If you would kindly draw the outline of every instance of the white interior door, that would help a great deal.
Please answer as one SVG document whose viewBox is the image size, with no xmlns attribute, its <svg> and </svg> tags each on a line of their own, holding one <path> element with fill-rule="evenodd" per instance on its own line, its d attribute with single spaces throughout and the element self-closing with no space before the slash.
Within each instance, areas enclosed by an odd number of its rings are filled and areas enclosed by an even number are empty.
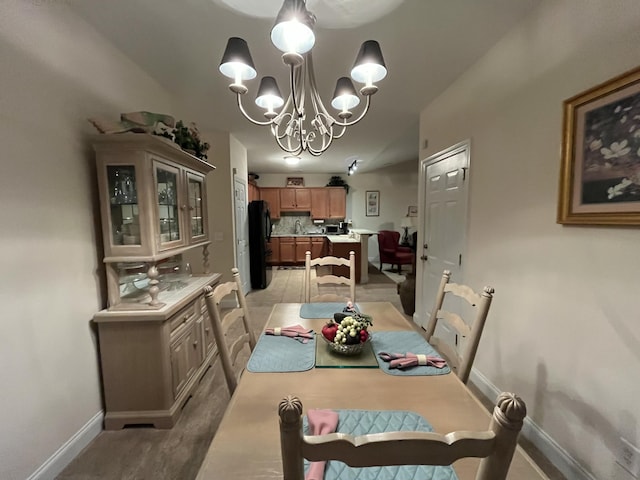
<svg viewBox="0 0 640 480">
<path fill-rule="evenodd" d="M 417 285 L 416 312 L 413 320 L 424 328 L 428 322 L 437 290 L 444 270 L 451 270 L 453 282 L 462 282 L 462 266 L 465 260 L 464 248 L 466 244 L 468 183 L 469 179 L 469 143 L 464 142 L 421 161 L 420 178 L 420 192 L 421 226 L 419 233 L 417 255 Z M 447 332 L 438 332 L 441 336 Z"/>
<path fill-rule="evenodd" d="M 244 293 L 247 294 L 250 289 L 250 268 L 249 264 L 248 239 L 249 231 L 247 207 L 247 187 L 246 183 L 234 176 L 234 198 L 235 220 L 236 260 L 236 264 L 240 274 Z"/>
</svg>

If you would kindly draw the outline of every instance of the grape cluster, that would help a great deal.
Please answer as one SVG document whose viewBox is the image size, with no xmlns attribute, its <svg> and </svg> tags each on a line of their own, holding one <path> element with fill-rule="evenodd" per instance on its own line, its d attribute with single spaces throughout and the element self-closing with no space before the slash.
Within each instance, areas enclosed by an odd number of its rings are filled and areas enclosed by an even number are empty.
<svg viewBox="0 0 640 480">
<path fill-rule="evenodd" d="M 355 344 L 367 341 L 368 335 L 367 328 L 370 323 L 364 319 L 356 317 L 347 316 L 340 322 L 333 342 L 337 344 Z"/>
</svg>

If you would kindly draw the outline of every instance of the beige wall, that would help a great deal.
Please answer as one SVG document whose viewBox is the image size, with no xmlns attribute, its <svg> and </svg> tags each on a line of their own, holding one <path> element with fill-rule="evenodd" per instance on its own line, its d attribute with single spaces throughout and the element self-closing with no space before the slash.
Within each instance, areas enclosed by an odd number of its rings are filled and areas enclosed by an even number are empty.
<svg viewBox="0 0 640 480">
<path fill-rule="evenodd" d="M 2 149 L 0 164 L 0 194 L 2 201 L 0 247 L 0 302 L 3 308 L 0 341 L 0 376 L 2 387 L 0 398 L 0 479 L 24 479 L 31 475 L 74 436 L 94 421 L 98 427 L 102 408 L 96 340 L 91 321 L 93 314 L 105 306 L 106 300 L 102 284 L 104 278 L 94 162 L 86 135 L 96 133 L 85 118 L 95 116 L 117 119 L 120 112 L 145 109 L 160 112 L 172 112 L 172 100 L 169 94 L 77 17 L 69 13 L 65 2 L 36 2 L 0 1 L 0 142 Z"/>
<path fill-rule="evenodd" d="M 562 100 L 640 64 L 640 7 L 637 0 L 545 0 L 525 21 L 506 36 L 489 53 L 421 113 L 421 143 L 428 138 L 430 149 L 421 151 L 422 159 L 465 139 L 471 138 L 470 224 L 465 282 L 475 286 L 494 285 L 496 293 L 475 366 L 497 389 L 518 392 L 527 402 L 530 417 L 546 434 L 597 479 L 631 479 L 614 462 L 620 435 L 640 445 L 640 381 L 640 327 L 637 302 L 640 230 L 633 228 L 564 227 L 555 223 L 561 140 Z M 585 474 L 577 466 L 568 478 L 582 478 Z"/>
</svg>

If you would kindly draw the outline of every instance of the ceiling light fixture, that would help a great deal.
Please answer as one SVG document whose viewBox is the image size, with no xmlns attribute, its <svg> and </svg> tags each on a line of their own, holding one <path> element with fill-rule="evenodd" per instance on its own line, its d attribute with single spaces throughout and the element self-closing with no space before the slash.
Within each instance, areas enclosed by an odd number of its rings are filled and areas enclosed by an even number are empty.
<svg viewBox="0 0 640 480">
<path fill-rule="evenodd" d="M 295 166 L 299 164 L 300 160 L 300 158 L 301 157 L 292 155 L 290 156 L 285 156 L 284 159 L 286 164 L 291 166 Z"/>
<path fill-rule="evenodd" d="M 355 120 L 349 121 L 354 114 L 350 110 L 359 105 L 360 101 L 352 81 L 347 77 L 338 78 L 331 106 L 338 110 L 337 118 L 328 113 L 317 90 L 311 51 L 316 39 L 313 30 L 316 20 L 314 15 L 306 9 L 306 0 L 284 0 L 271 33 L 271 42 L 283 52 L 282 61 L 289 67 L 290 91 L 288 98 L 284 101 L 274 77 L 266 76 L 261 79 L 255 102 L 258 107 L 264 108 L 265 121 L 254 120 L 246 111 L 242 103 L 242 95 L 247 94 L 248 88 L 241 82 L 255 78 L 257 74 L 246 41 L 235 36 L 229 39 L 219 67 L 220 72 L 234 81 L 228 86 L 232 92 L 236 93 L 238 108 L 247 119 L 257 125 L 270 126 L 271 132 L 280 148 L 289 154 L 297 155 L 306 150 L 316 157 L 327 150 L 334 140 L 342 137 L 348 127 L 358 123 L 368 112 L 372 96 L 379 89 L 374 83 L 385 78 L 387 71 L 379 44 L 373 40 L 365 41 L 361 46 L 351 72 L 352 79 L 365 85 L 359 91 L 367 99 L 364 108 Z M 305 109 L 305 100 L 308 96 L 311 108 Z"/>
<path fill-rule="evenodd" d="M 349 167 L 348 172 L 348 176 L 353 175 L 357 169 L 358 168 L 357 164 L 358 160 L 356 158 Z"/>
</svg>

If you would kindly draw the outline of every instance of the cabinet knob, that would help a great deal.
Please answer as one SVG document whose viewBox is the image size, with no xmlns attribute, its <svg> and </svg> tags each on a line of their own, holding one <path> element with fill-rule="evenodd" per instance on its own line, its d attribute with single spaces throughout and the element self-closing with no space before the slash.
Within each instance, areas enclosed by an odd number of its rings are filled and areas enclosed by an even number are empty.
<svg viewBox="0 0 640 480">
<path fill-rule="evenodd" d="M 189 317 L 188 313 L 187 315 L 184 315 L 183 319 L 183 323 L 186 323 Z"/>
<path fill-rule="evenodd" d="M 179 208 L 184 211 L 187 210 L 188 206 L 187 208 L 187 205 L 183 205 Z"/>
<path fill-rule="evenodd" d="M 205 333 L 208 333 L 209 331 L 209 327 L 205 327 Z"/>
<path fill-rule="evenodd" d="M 196 347 L 197 347 L 198 343 L 198 340 L 196 340 L 193 342 L 193 346 Z"/>
</svg>

